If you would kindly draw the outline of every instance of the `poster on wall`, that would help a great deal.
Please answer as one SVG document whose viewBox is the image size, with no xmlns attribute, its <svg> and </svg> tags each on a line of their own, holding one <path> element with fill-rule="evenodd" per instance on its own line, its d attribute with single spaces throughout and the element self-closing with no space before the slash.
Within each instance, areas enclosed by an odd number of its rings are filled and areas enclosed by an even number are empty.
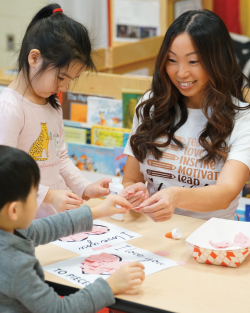
<svg viewBox="0 0 250 313">
<path fill-rule="evenodd" d="M 203 7 L 202 0 L 184 0 L 182 1 L 176 1 L 174 4 L 174 19 L 178 18 L 180 15 L 190 10 L 199 10 L 203 9 Z"/>
<path fill-rule="evenodd" d="M 160 4 L 159 0 L 113 0 L 113 18 L 114 22 L 113 25 L 114 41 L 133 42 L 145 38 L 159 36 L 160 34 Z"/>
</svg>

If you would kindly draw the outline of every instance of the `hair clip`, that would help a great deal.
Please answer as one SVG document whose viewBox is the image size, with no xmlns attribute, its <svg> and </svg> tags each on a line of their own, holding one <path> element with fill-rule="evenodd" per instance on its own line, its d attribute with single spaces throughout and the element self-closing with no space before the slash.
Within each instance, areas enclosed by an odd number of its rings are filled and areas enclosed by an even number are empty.
<svg viewBox="0 0 250 313">
<path fill-rule="evenodd" d="M 62 12 L 63 14 L 63 10 L 61 8 L 57 8 L 53 10 L 53 14 L 57 12 Z"/>
</svg>

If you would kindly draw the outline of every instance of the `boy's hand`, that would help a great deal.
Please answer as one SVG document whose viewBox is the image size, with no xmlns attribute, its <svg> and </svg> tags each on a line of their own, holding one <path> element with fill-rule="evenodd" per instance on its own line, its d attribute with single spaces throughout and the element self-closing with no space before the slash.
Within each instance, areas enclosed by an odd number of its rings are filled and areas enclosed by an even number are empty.
<svg viewBox="0 0 250 313">
<path fill-rule="evenodd" d="M 74 209 L 80 207 L 85 201 L 77 196 L 77 195 L 70 191 L 64 190 L 59 190 L 49 189 L 49 190 L 43 202 L 52 204 L 58 212 L 63 212 L 67 210 Z"/>
<path fill-rule="evenodd" d="M 116 214 L 126 214 L 132 207 L 132 206 L 127 200 L 122 197 L 113 195 L 108 195 L 104 201 L 99 205 L 95 207 L 91 208 L 93 219 L 93 220 L 99 218 L 110 216 Z M 117 208 L 116 205 L 122 206 L 120 207 L 122 208 Z"/>
<path fill-rule="evenodd" d="M 82 196 L 83 199 L 87 200 L 90 198 L 97 198 L 102 197 L 108 195 L 110 191 L 109 188 L 109 183 L 112 182 L 112 179 L 102 179 L 98 181 L 87 186 Z"/>
<path fill-rule="evenodd" d="M 123 266 L 109 277 L 106 281 L 109 285 L 114 295 L 124 292 L 134 287 L 135 286 L 141 285 L 145 278 L 144 267 L 141 263 L 137 262 L 131 262 Z"/>
</svg>

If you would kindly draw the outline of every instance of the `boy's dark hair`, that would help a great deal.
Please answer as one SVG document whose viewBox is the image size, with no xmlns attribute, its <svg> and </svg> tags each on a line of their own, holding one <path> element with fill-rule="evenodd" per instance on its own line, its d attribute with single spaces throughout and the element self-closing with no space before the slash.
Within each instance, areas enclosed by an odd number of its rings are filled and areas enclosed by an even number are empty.
<svg viewBox="0 0 250 313">
<path fill-rule="evenodd" d="M 26 201 L 32 187 L 32 186 L 37 187 L 39 183 L 40 178 L 40 174 L 38 166 L 34 160 L 28 154 L 21 150 L 7 146 L 0 145 L 0 211 L 6 203 L 14 201 Z"/>
<path fill-rule="evenodd" d="M 55 3 L 46 6 L 39 11 L 34 17 L 30 23 L 23 38 L 18 61 L 19 73 L 22 69 L 29 83 L 29 70 L 28 55 L 32 49 L 38 49 L 40 52 L 43 59 L 43 65 L 36 75 L 40 75 L 47 69 L 56 69 L 59 75 L 62 68 L 68 69 L 71 62 L 74 61 L 81 63 L 87 69 L 96 70 L 95 66 L 92 60 L 91 55 L 92 48 L 87 29 L 80 23 L 74 20 L 61 12 L 57 12 L 53 14 L 53 10 L 61 6 Z M 56 109 L 60 107 L 56 94 L 52 94 L 47 100 L 51 103 L 52 107 Z"/>
</svg>

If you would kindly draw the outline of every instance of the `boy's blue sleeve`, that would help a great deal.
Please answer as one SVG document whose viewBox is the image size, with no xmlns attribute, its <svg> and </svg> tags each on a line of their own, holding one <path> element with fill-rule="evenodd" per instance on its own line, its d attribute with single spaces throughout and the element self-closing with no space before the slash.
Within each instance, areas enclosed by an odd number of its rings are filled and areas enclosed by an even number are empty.
<svg viewBox="0 0 250 313">
<path fill-rule="evenodd" d="M 93 226 L 93 221 L 92 214 L 90 208 L 86 205 L 79 208 L 71 210 L 48 217 L 33 221 L 28 229 L 23 230 L 19 230 L 22 234 L 34 241 L 34 245 L 36 246 L 49 243 L 49 242 L 54 241 L 62 237 L 65 237 L 77 233 L 85 231 L 90 231 Z"/>
</svg>

